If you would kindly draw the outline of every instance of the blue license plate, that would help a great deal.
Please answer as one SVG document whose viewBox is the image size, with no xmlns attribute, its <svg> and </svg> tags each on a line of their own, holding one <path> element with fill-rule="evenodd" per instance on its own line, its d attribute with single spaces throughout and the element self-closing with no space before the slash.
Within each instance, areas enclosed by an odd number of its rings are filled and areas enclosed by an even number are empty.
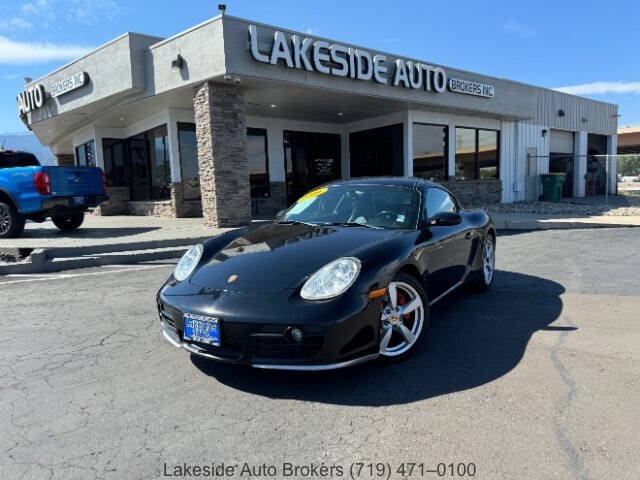
<svg viewBox="0 0 640 480">
<path fill-rule="evenodd" d="M 184 314 L 184 339 L 212 345 L 216 346 L 220 346 L 220 326 L 218 318 L 207 317 L 193 314 Z"/>
<path fill-rule="evenodd" d="M 85 201 L 85 200 L 84 196 L 75 196 L 71 198 L 74 205 L 83 205 Z"/>
</svg>

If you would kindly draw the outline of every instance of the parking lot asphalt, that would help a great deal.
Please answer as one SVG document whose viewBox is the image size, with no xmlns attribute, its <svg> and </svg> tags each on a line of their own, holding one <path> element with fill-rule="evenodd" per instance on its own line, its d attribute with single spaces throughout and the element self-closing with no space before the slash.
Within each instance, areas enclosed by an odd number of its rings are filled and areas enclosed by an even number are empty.
<svg viewBox="0 0 640 480">
<path fill-rule="evenodd" d="M 434 307 L 427 337 L 416 354 L 406 361 L 392 365 L 370 364 L 328 373 L 273 372 L 223 366 L 192 357 L 163 340 L 153 296 L 174 265 L 160 264 L 106 267 L 55 274 L 0 277 L 0 479 L 121 479 L 168 478 L 191 464 L 236 466 L 235 479 L 245 463 L 253 468 L 276 466 L 276 478 L 285 477 L 281 464 L 341 466 L 346 478 L 353 462 L 382 462 L 394 469 L 390 478 L 402 478 L 396 471 L 402 462 L 424 463 L 424 475 L 414 472 L 413 478 L 466 478 L 427 472 L 442 464 L 474 464 L 477 479 L 640 479 L 640 234 L 634 228 L 506 233 L 498 237 L 496 274 L 492 290 L 482 294 L 458 293 Z M 288 478 L 322 478 L 300 471 Z"/>
</svg>

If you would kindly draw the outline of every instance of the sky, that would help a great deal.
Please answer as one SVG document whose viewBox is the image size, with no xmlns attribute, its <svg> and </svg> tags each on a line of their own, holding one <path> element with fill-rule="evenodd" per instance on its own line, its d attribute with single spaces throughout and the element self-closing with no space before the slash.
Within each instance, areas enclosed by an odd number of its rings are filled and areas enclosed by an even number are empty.
<svg viewBox="0 0 640 480">
<path fill-rule="evenodd" d="M 640 1 L 545 1 L 529 2 L 484 0 L 466 1 L 397 0 L 393 1 L 331 1 L 226 0 L 228 14 L 337 40 L 457 68 L 565 91 L 619 104 L 619 125 L 640 123 L 640 51 L 638 37 L 640 29 Z M 37 78 L 127 31 L 151 34 L 164 37 L 172 35 L 216 15 L 218 2 L 197 0 L 0 0 L 0 132 L 20 132 L 26 129 L 17 116 L 16 96 L 24 84 L 24 77 Z"/>
</svg>

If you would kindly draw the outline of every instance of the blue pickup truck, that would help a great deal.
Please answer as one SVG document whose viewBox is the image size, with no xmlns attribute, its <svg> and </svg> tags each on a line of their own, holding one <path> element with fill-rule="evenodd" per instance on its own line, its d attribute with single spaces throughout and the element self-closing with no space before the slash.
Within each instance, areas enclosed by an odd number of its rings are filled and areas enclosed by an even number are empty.
<svg viewBox="0 0 640 480">
<path fill-rule="evenodd" d="M 56 226 L 65 231 L 75 230 L 83 223 L 85 211 L 90 207 L 94 207 L 108 200 L 103 171 L 96 167 L 74 167 L 42 166 L 33 154 L 25 152 L 0 149 L 0 239 L 20 236 L 24 229 L 25 221 L 43 222 L 50 217 Z"/>
</svg>

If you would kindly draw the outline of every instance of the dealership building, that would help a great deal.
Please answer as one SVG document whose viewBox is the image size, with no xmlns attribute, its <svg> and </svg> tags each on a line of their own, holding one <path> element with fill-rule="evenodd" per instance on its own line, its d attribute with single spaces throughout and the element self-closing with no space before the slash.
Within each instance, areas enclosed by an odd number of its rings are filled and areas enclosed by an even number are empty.
<svg viewBox="0 0 640 480">
<path fill-rule="evenodd" d="M 530 85 L 471 72 L 229 16 L 223 14 L 166 39 L 128 32 L 44 77 L 28 83 L 18 95 L 18 113 L 43 144 L 51 146 L 59 165 L 97 165 L 105 171 L 110 199 L 95 213 L 149 215 L 176 217 L 204 215 L 206 224 L 220 226 L 243 224 L 286 207 L 307 190 L 333 179 L 386 175 L 417 176 L 443 183 L 466 205 L 535 200 L 541 195 L 540 175 L 554 170 L 567 173 L 564 196 L 584 197 L 588 155 L 616 153 L 617 106 Z"/>
</svg>

